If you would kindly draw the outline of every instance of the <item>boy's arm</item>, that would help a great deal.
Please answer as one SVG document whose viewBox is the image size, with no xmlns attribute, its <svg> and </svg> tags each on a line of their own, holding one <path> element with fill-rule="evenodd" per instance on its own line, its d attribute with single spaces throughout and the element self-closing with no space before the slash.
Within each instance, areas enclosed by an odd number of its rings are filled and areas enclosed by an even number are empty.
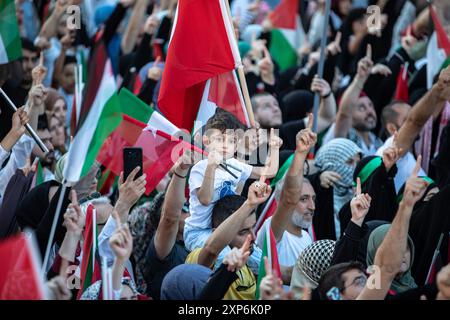
<svg viewBox="0 0 450 320">
<path fill-rule="evenodd" d="M 214 183 L 215 171 L 221 162 L 220 155 L 213 151 L 208 154 L 208 164 L 205 171 L 201 187 L 197 191 L 197 196 L 201 204 L 205 206 L 210 204 L 212 200 L 214 188 Z"/>
<path fill-rule="evenodd" d="M 279 167 L 279 149 L 281 148 L 283 141 L 275 133 L 273 127 L 271 130 L 269 144 L 269 155 L 267 159 L 265 167 L 253 167 L 250 177 L 252 179 L 258 179 L 262 176 L 267 178 L 271 178 L 275 177 L 278 171 Z"/>
</svg>

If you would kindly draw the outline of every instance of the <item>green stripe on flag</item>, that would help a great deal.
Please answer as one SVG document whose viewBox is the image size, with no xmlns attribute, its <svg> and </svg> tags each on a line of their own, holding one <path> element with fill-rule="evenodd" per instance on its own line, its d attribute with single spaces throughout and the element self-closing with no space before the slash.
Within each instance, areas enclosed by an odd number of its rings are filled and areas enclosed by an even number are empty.
<svg viewBox="0 0 450 320">
<path fill-rule="evenodd" d="M 296 52 L 284 35 L 281 29 L 273 29 L 271 35 L 270 52 L 273 58 L 278 64 L 280 68 L 280 72 L 285 70 L 296 65 L 298 57 Z"/>
<path fill-rule="evenodd" d="M 2 47 L 0 50 L 0 63 L 6 63 L 17 59 L 22 56 L 22 48 L 21 44 L 19 28 L 16 16 L 15 5 L 14 0 L 0 0 L 0 47 Z"/>
<path fill-rule="evenodd" d="M 120 124 L 122 120 L 121 106 L 120 105 L 118 96 L 115 92 L 109 99 L 105 105 L 103 109 L 99 119 L 90 144 L 86 156 L 81 172 L 81 177 L 84 177 L 89 171 L 95 160 L 102 145 L 106 139 Z"/>
<path fill-rule="evenodd" d="M 123 110 L 123 113 L 131 117 L 144 123 L 148 123 L 152 113 L 153 113 L 153 109 L 148 105 L 137 97 L 130 91 L 125 88 L 122 88 L 119 93 L 120 104 Z"/>
<path fill-rule="evenodd" d="M 43 168 L 40 160 L 39 159 L 36 174 L 36 185 L 34 186 L 37 186 L 43 183 L 44 181 L 44 177 Z"/>
<path fill-rule="evenodd" d="M 264 240 L 261 259 L 258 270 L 258 275 L 256 291 L 256 300 L 259 300 L 261 295 L 260 292 L 260 284 L 262 280 L 266 275 L 264 260 L 264 257 L 269 257 L 268 239 L 267 234 L 267 229 L 259 231 L 262 232 L 266 232 L 266 234 L 264 234 Z"/>
<path fill-rule="evenodd" d="M 282 180 L 290 166 L 293 160 L 294 156 L 294 154 L 292 154 L 283 164 L 279 170 L 278 171 L 275 177 L 272 181 L 270 185 L 272 188 L 281 180 Z"/>
</svg>

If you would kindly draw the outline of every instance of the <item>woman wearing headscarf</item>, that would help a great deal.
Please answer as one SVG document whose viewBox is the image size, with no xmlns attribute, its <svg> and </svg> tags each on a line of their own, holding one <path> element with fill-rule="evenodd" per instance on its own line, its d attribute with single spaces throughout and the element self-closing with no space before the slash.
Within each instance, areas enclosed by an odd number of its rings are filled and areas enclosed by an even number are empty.
<svg viewBox="0 0 450 320">
<path fill-rule="evenodd" d="M 391 285 L 390 294 L 395 295 L 395 294 L 404 292 L 418 287 L 411 273 L 411 267 L 414 260 L 414 255 L 415 251 L 414 244 L 411 238 L 408 235 L 408 241 L 407 252 L 405 253 L 403 262 L 399 273 L 392 283 Z M 369 237 L 369 240 L 367 246 L 367 256 L 366 260 L 367 266 L 371 266 L 374 264 L 375 256 L 377 251 L 384 239 L 390 227 L 390 224 L 387 224 L 380 226 L 373 230 Z"/>
<path fill-rule="evenodd" d="M 320 148 L 315 158 L 315 165 L 321 172 L 313 177 L 311 182 L 316 192 L 317 199 L 316 203 L 317 207 L 316 210 L 321 219 L 328 217 L 334 217 L 333 221 L 328 223 L 318 223 L 319 217 L 315 218 L 314 226 L 317 236 L 322 232 L 321 228 L 330 228 L 330 224 L 334 224 L 334 234 L 329 237 L 333 239 L 339 239 L 341 232 L 340 222 L 338 218 L 338 214 L 343 205 L 352 199 L 353 195 L 353 174 L 356 166 L 361 156 L 361 150 L 355 143 L 350 140 L 342 138 L 338 138 L 332 140 Z M 334 182 L 332 187 L 326 188 L 322 187 L 320 183 L 320 173 L 325 171 L 333 171 L 339 175 L 340 179 Z"/>
</svg>

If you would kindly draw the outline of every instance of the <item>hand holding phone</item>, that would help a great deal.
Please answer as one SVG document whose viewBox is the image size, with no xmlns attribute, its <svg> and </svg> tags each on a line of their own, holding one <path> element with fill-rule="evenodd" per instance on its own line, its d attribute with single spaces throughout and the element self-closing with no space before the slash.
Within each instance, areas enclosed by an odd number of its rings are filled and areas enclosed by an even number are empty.
<svg viewBox="0 0 450 320">
<path fill-rule="evenodd" d="M 136 174 L 135 179 L 139 178 L 143 173 L 143 171 L 142 148 L 131 147 L 129 148 L 124 148 L 123 151 L 123 164 L 124 180 L 125 182 L 129 175 L 136 167 L 140 167 L 140 171 Z"/>
</svg>

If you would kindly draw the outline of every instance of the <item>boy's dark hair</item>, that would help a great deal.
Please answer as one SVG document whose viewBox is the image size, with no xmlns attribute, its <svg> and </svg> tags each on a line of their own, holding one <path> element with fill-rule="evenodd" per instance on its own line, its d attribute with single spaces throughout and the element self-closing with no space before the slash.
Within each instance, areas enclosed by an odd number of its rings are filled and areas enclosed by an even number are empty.
<svg viewBox="0 0 450 320">
<path fill-rule="evenodd" d="M 352 261 L 334 265 L 329 268 L 321 277 L 319 281 L 318 290 L 321 300 L 328 300 L 327 295 L 328 291 L 334 287 L 337 287 L 341 293 L 345 288 L 345 282 L 341 275 L 350 270 L 357 269 L 365 273 L 365 268 L 363 264 L 357 261 Z"/>
<path fill-rule="evenodd" d="M 239 195 L 230 195 L 224 197 L 217 201 L 213 209 L 212 214 L 212 228 L 216 228 L 224 221 L 241 207 L 246 200 L 246 197 Z"/>
<path fill-rule="evenodd" d="M 33 42 L 26 38 L 22 37 L 21 40 L 22 45 L 22 49 L 24 49 L 33 52 L 38 52 L 38 48 L 35 46 Z"/>
<path fill-rule="evenodd" d="M 203 129 L 203 134 L 205 134 L 211 129 L 215 129 L 219 130 L 224 133 L 228 130 L 236 130 L 240 129 L 244 130 L 246 129 L 244 125 L 240 123 L 238 119 L 234 115 L 229 112 L 222 109 L 218 108 L 213 116 L 209 119 Z"/>
</svg>

